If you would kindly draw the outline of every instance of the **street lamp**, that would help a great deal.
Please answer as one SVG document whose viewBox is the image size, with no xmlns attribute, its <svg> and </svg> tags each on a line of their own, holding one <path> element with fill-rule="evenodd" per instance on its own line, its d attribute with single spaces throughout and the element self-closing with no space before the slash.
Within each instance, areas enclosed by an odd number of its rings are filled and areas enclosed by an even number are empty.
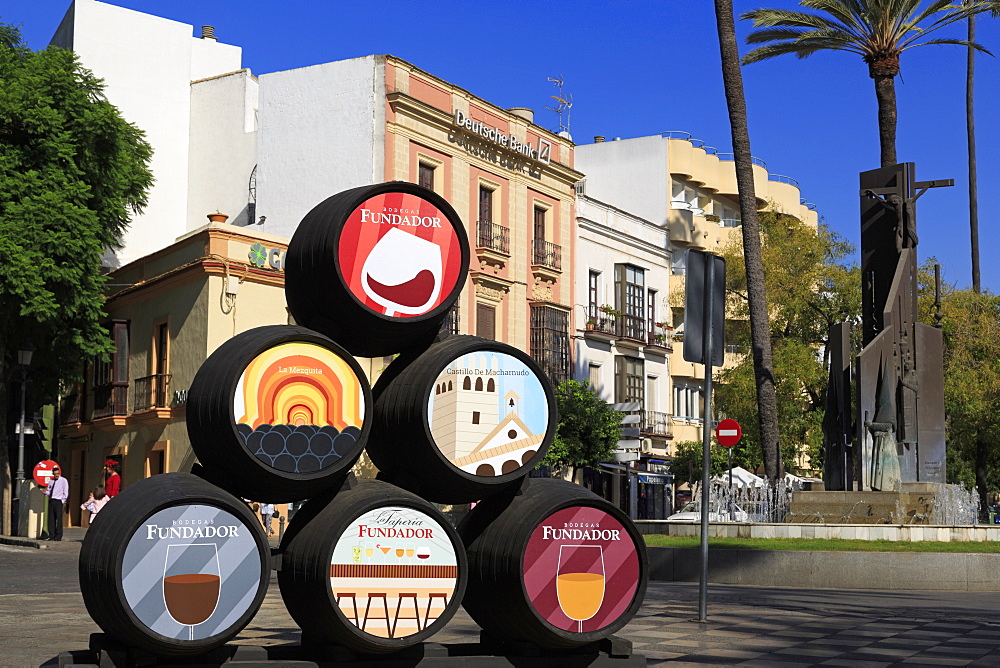
<svg viewBox="0 0 1000 668">
<path fill-rule="evenodd" d="M 30 342 L 26 342 L 18 351 L 18 364 L 21 370 L 21 408 L 20 419 L 18 459 L 18 466 L 16 474 L 16 479 L 19 485 L 24 481 L 24 438 L 26 429 L 25 420 L 26 405 L 25 405 L 27 374 L 35 348 Z"/>
</svg>

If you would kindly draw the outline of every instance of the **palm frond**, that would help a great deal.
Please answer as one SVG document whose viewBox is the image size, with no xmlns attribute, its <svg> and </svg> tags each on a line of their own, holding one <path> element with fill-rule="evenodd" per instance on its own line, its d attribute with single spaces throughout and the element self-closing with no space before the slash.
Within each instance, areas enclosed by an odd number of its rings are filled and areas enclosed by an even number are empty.
<svg viewBox="0 0 1000 668">
<path fill-rule="evenodd" d="M 774 28 L 765 28 L 751 32 L 747 36 L 745 41 L 749 44 L 762 43 L 771 41 L 790 40 L 798 39 L 804 33 L 805 29 L 799 28 L 776 27 Z"/>
<path fill-rule="evenodd" d="M 994 54 L 981 45 L 977 43 L 964 40 L 944 38 L 941 38 L 909 45 L 903 49 L 913 48 L 919 46 L 934 44 L 949 44 L 970 47 L 976 50 L 991 56 Z"/>
<path fill-rule="evenodd" d="M 755 27 L 788 27 L 821 28 L 834 27 L 836 23 L 823 17 L 808 13 L 774 9 L 758 9 L 741 14 L 740 19 L 753 21 Z"/>
<path fill-rule="evenodd" d="M 799 59 L 804 58 L 820 50 L 829 49 L 860 53 L 855 49 L 823 42 L 818 42 L 807 44 L 796 41 L 769 44 L 750 51 L 740 61 L 744 65 L 787 54 L 795 54 Z"/>
</svg>

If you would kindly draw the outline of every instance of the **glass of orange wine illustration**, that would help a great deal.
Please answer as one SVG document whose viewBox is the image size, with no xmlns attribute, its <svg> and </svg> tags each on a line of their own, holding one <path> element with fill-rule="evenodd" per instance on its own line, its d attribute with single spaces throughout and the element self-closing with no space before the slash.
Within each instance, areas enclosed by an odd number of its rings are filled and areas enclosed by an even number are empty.
<svg viewBox="0 0 1000 668">
<path fill-rule="evenodd" d="M 583 633 L 583 622 L 597 614 L 603 602 L 605 590 L 605 576 L 602 547 L 598 545 L 561 545 L 559 553 L 559 560 L 556 585 L 558 602 L 561 609 L 569 618 L 578 621 L 578 632 Z"/>
<path fill-rule="evenodd" d="M 386 316 L 423 314 L 435 302 L 440 292 L 443 271 L 441 249 L 439 245 L 393 227 L 374 246 L 365 261 L 361 273 L 362 287 L 368 297 L 384 308 Z"/>
<path fill-rule="evenodd" d="M 217 548 L 216 544 L 180 544 L 168 546 L 165 562 L 163 585 L 163 593 L 165 605 L 170 617 L 180 624 L 188 626 L 188 640 L 194 640 L 194 626 L 203 623 L 211 617 L 219 603 L 221 580 Z"/>
</svg>

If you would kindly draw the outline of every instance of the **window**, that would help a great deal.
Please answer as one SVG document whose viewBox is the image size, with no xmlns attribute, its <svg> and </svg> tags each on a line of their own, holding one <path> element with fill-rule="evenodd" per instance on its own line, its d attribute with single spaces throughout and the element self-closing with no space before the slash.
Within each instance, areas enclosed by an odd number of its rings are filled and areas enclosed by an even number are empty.
<svg viewBox="0 0 1000 668">
<path fill-rule="evenodd" d="M 588 317 L 593 319 L 597 318 L 599 303 L 599 283 L 601 272 L 596 270 L 591 269 L 589 272 L 588 283 Z"/>
<path fill-rule="evenodd" d="M 472 424 L 476 424 L 476 425 L 480 424 L 480 412 L 478 411 L 473 411 L 472 414 Z"/>
<path fill-rule="evenodd" d="M 460 320 L 459 305 L 457 301 L 452 306 L 447 313 L 441 328 L 441 332 L 451 335 L 456 335 L 460 334 Z"/>
<path fill-rule="evenodd" d="M 127 321 L 112 321 L 108 329 L 114 346 L 114 351 L 108 361 L 96 360 L 93 367 L 94 413 L 93 417 L 98 418 L 123 415 L 127 415 L 127 393 L 129 381 L 129 325 Z"/>
<path fill-rule="evenodd" d="M 652 343 L 654 334 L 657 333 L 655 328 L 656 318 L 656 303 L 657 291 L 650 288 L 647 292 L 647 331 L 649 335 L 648 341 Z"/>
<path fill-rule="evenodd" d="M 149 477 L 167 472 L 167 441 L 160 441 L 148 445 L 146 450 L 145 473 L 145 477 Z"/>
<path fill-rule="evenodd" d="M 679 381 L 674 383 L 673 399 L 673 415 L 678 418 L 690 421 L 700 421 L 703 416 L 703 386 L 699 383 L 688 381 Z"/>
<path fill-rule="evenodd" d="M 657 410 L 657 391 L 658 377 L 654 375 L 647 376 L 646 384 L 645 407 L 648 410 L 653 411 Z"/>
<path fill-rule="evenodd" d="M 476 335 L 488 339 L 496 340 L 495 319 L 496 312 L 495 307 L 482 304 L 477 304 L 476 311 Z"/>
<path fill-rule="evenodd" d="M 544 240 L 546 237 L 546 226 L 545 222 L 546 216 L 546 211 L 544 208 L 536 206 L 533 211 L 533 240 Z"/>
<path fill-rule="evenodd" d="M 479 188 L 479 216 L 478 220 L 482 222 L 493 222 L 493 190 L 481 185 Z"/>
<path fill-rule="evenodd" d="M 589 385 L 596 393 L 600 394 L 603 389 L 603 384 L 601 381 L 601 365 L 597 364 L 588 364 L 588 379 Z"/>
<path fill-rule="evenodd" d="M 552 381 L 557 384 L 569 378 L 570 366 L 569 347 L 568 314 L 564 311 L 545 305 L 533 305 L 531 311 L 530 354 Z"/>
<path fill-rule="evenodd" d="M 418 184 L 421 186 L 430 190 L 434 190 L 434 179 L 435 167 L 431 165 L 422 162 L 418 164 Z"/>
<path fill-rule="evenodd" d="M 628 264 L 620 264 L 615 266 L 616 274 L 615 290 L 616 294 L 616 309 L 622 313 L 621 335 L 628 339 L 645 340 L 645 319 L 644 270 Z"/>
<path fill-rule="evenodd" d="M 615 401 L 620 403 L 631 402 L 638 402 L 641 408 L 644 404 L 644 363 L 642 359 L 625 356 L 617 356 L 615 360 L 616 368 L 615 372 L 616 378 Z"/>
</svg>

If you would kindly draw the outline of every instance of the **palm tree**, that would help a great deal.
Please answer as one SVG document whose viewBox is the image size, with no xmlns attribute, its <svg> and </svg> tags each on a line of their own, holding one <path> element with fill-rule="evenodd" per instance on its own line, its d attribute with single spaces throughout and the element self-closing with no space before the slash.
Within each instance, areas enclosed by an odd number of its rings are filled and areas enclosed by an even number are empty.
<svg viewBox="0 0 1000 668">
<path fill-rule="evenodd" d="M 860 55 L 868 67 L 870 77 L 874 80 L 877 103 L 881 167 L 896 165 L 896 129 L 897 113 L 894 80 L 900 70 L 900 58 L 903 51 L 918 46 L 934 44 L 956 44 L 987 52 L 984 48 L 971 41 L 948 38 L 928 39 L 928 35 L 942 28 L 995 7 L 995 1 L 969 0 L 963 5 L 955 5 L 952 0 L 934 0 L 921 9 L 922 0 L 800 0 L 799 5 L 823 14 L 774 9 L 758 9 L 743 14 L 740 18 L 751 20 L 757 30 L 748 35 L 747 44 L 764 44 L 744 56 L 743 63 L 747 64 L 786 54 L 794 54 L 801 59 L 821 50 L 844 51 Z"/>
<path fill-rule="evenodd" d="M 968 154 L 970 226 L 972 281 L 973 290 L 977 294 L 981 293 L 979 241 L 978 226 L 978 201 L 977 168 L 974 116 L 974 68 L 975 48 L 970 45 L 967 49 L 966 98 L 966 117 Z M 971 45 L 975 40 L 975 14 L 970 14 L 967 19 L 967 40 Z M 1000 2 L 996 2 L 991 10 L 994 17 L 1000 17 Z M 971 0 L 966 0 L 966 5 L 970 4 Z"/>
<path fill-rule="evenodd" d="M 750 317 L 752 349 L 765 474 L 774 483 L 782 475 L 776 397 L 769 323 L 760 236 L 753 176 L 746 108 L 733 15 L 732 0 L 715 0 L 716 21 L 719 37 L 723 79 L 730 120 L 742 224 L 742 231 Z"/>
</svg>

